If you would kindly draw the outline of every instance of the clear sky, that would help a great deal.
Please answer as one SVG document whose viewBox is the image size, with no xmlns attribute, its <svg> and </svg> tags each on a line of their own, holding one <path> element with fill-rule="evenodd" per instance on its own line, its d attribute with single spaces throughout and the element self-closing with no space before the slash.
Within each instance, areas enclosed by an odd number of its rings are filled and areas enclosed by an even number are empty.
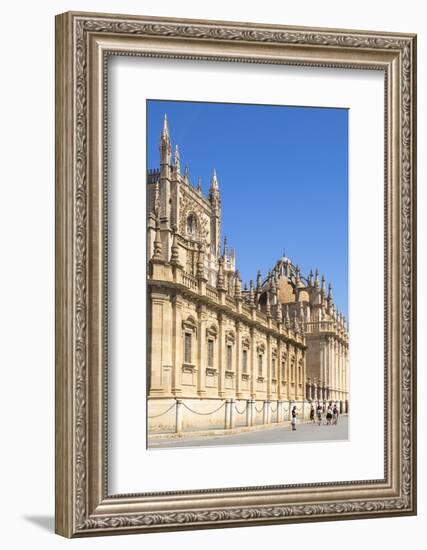
<svg viewBox="0 0 427 550">
<path fill-rule="evenodd" d="M 198 175 L 202 177 L 203 194 L 207 195 L 213 169 L 217 171 L 222 203 L 222 236 L 227 235 L 229 246 L 234 246 L 236 251 L 236 264 L 244 284 L 256 278 L 257 269 L 261 269 L 263 277 L 284 253 L 295 263 L 299 265 L 304 275 L 317 268 L 332 285 L 334 302 L 348 319 L 348 113 L 347 109 L 183 102 L 151 100 L 147 102 L 148 138 L 148 168 L 156 168 L 159 164 L 158 144 L 165 112 L 168 117 L 173 152 L 176 142 L 179 146 L 182 173 L 187 162 L 191 182 L 197 186 Z"/>
</svg>

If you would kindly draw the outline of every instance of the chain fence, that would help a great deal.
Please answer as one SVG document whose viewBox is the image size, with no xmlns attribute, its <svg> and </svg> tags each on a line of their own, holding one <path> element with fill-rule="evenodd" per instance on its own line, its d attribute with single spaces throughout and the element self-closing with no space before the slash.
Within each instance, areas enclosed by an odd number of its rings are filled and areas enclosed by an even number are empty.
<svg viewBox="0 0 427 550">
<path fill-rule="evenodd" d="M 172 403 L 172 404 L 168 409 L 163 412 L 159 414 L 153 415 L 148 415 L 148 417 L 149 419 L 158 418 L 168 413 L 171 409 L 175 407 L 176 403 Z"/>
<path fill-rule="evenodd" d="M 238 406 L 237 408 L 237 403 L 235 403 L 235 409 L 237 413 L 241 415 L 244 414 L 247 410 L 247 402 L 245 405 L 243 411 L 239 411 Z"/>
<path fill-rule="evenodd" d="M 201 416 L 208 416 L 214 414 L 220 410 L 225 406 L 225 402 L 223 402 L 218 408 L 210 412 L 200 412 L 190 408 L 186 403 L 183 403 L 183 405 L 186 409 L 195 414 Z"/>
</svg>

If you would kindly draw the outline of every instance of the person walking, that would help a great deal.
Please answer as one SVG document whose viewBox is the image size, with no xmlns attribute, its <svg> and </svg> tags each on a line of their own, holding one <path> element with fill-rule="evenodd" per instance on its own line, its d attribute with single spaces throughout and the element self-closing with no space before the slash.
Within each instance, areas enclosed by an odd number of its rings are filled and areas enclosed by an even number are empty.
<svg viewBox="0 0 427 550">
<path fill-rule="evenodd" d="M 327 410 L 326 417 L 326 423 L 327 425 L 331 425 L 332 417 L 332 408 L 329 406 Z"/>
<path fill-rule="evenodd" d="M 339 413 L 338 408 L 336 403 L 335 403 L 332 411 L 333 415 L 333 424 L 337 426 Z"/>
<path fill-rule="evenodd" d="M 321 425 L 322 415 L 322 407 L 319 402 L 317 409 L 317 417 L 319 427 Z"/>
<path fill-rule="evenodd" d="M 295 405 L 292 409 L 291 416 L 291 422 L 292 430 L 295 431 L 296 429 L 296 422 L 297 412 L 296 407 Z"/>
<path fill-rule="evenodd" d="M 311 404 L 310 413 L 310 420 L 313 422 L 311 423 L 315 423 L 315 411 L 314 406 L 315 405 Z"/>
</svg>

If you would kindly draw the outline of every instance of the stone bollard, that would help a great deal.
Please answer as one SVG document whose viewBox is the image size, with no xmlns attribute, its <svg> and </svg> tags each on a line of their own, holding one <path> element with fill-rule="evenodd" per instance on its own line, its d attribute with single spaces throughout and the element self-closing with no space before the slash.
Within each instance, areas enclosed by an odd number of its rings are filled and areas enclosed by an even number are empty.
<svg viewBox="0 0 427 550">
<path fill-rule="evenodd" d="M 255 405 L 255 400 L 251 399 L 247 401 L 247 426 L 253 426 L 255 422 L 255 410 L 254 412 Z"/>
<path fill-rule="evenodd" d="M 276 419 L 277 423 L 280 423 L 282 421 L 283 413 L 283 402 L 282 400 L 278 400 L 277 403 L 277 414 Z"/>
<path fill-rule="evenodd" d="M 176 422 L 175 431 L 176 433 L 180 433 L 182 432 L 183 424 L 183 405 L 182 400 L 177 399 L 176 402 Z"/>
<path fill-rule="evenodd" d="M 229 428 L 232 429 L 235 427 L 235 400 L 233 399 L 230 400 L 229 413 Z"/>
<path fill-rule="evenodd" d="M 225 404 L 225 429 L 229 429 L 230 427 L 230 400 L 228 399 L 226 399 Z"/>
<path fill-rule="evenodd" d="M 265 400 L 263 404 L 263 424 L 269 424 L 271 421 L 271 403 L 269 400 Z"/>
<path fill-rule="evenodd" d="M 250 403 L 251 405 L 251 400 L 247 400 L 246 403 L 246 426 L 248 427 L 252 425 L 251 420 L 251 408 Z"/>
</svg>

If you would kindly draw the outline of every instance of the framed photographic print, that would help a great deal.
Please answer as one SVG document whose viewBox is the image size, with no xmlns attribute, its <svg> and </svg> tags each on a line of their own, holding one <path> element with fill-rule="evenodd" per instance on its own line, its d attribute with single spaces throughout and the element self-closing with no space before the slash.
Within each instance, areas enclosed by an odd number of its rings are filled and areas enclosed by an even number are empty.
<svg viewBox="0 0 427 550">
<path fill-rule="evenodd" d="M 68 12 L 56 18 L 56 532 L 67 537 L 405 515 L 416 514 L 415 333 L 416 276 L 415 187 L 416 39 L 414 35 Z"/>
</svg>

